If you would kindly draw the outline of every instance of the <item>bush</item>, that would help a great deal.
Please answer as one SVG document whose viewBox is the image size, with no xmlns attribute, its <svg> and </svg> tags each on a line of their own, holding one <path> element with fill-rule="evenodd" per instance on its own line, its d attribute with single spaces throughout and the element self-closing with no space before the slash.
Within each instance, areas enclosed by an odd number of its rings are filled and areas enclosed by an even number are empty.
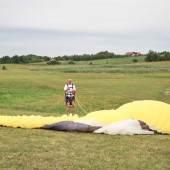
<svg viewBox="0 0 170 170">
<path fill-rule="evenodd" d="M 50 60 L 52 61 L 48 61 L 47 64 L 50 65 L 57 65 L 62 64 L 60 62 L 55 60 Z"/>
<path fill-rule="evenodd" d="M 67 63 L 70 64 L 75 64 L 75 62 L 71 60 Z"/>
<path fill-rule="evenodd" d="M 138 62 L 138 60 L 136 59 L 131 60 L 134 62 Z"/>
<path fill-rule="evenodd" d="M 3 65 L 2 68 L 2 70 L 7 70 L 6 66 Z"/>
<path fill-rule="evenodd" d="M 92 65 L 94 63 L 90 62 L 89 65 Z"/>
</svg>

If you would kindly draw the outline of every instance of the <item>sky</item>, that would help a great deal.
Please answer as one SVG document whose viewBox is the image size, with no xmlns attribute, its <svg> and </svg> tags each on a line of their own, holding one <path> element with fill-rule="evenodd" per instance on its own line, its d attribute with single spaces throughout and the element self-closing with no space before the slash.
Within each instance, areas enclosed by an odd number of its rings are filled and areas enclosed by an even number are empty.
<svg viewBox="0 0 170 170">
<path fill-rule="evenodd" d="M 9 56 L 18 55 L 36 54 L 37 55 L 54 57 L 58 56 L 80 54 L 94 54 L 103 51 L 108 51 L 117 54 L 123 54 L 129 51 L 141 52 L 141 53 L 145 54 L 150 50 L 159 52 L 164 51 L 170 51 L 170 17 L 169 13 L 170 5 L 170 0 L 0 0 L 0 57 L 7 55 Z"/>
</svg>

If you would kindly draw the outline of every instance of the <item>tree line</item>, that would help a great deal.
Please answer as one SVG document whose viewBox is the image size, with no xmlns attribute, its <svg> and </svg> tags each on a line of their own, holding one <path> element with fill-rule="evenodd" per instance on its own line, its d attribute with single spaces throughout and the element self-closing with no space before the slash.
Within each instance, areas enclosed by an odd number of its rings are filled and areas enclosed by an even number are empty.
<svg viewBox="0 0 170 170">
<path fill-rule="evenodd" d="M 7 56 L 5 56 L 1 58 L 0 59 L 0 63 L 4 64 L 11 63 L 20 64 L 35 63 L 46 61 L 49 61 L 50 59 L 50 57 L 44 56 L 39 56 L 31 54 L 29 55 L 23 55 L 21 56 L 15 55 L 11 57 Z"/>
<path fill-rule="evenodd" d="M 57 61 L 69 60 L 70 61 L 87 61 L 92 60 L 105 59 L 119 57 L 124 57 L 124 55 L 115 55 L 114 53 L 106 51 L 103 51 L 96 54 L 92 54 L 74 55 L 67 55 L 55 57 L 53 59 Z M 13 57 L 5 56 L 1 58 L 0 59 L 0 63 L 4 63 L 2 64 L 9 63 L 23 64 L 26 63 L 34 63 L 46 61 L 48 61 L 52 58 L 45 56 L 38 56 L 31 54 L 29 55 L 21 55 L 23 56 L 14 55 Z"/>
<path fill-rule="evenodd" d="M 84 61 L 97 60 L 102 59 L 115 58 L 117 56 L 122 57 L 124 56 L 119 55 L 115 55 L 113 52 L 103 51 L 95 54 L 91 54 L 75 55 L 65 55 L 61 57 L 62 56 L 55 57 L 55 60 L 59 60 L 59 61 L 63 60 L 67 60 L 80 61 Z"/>
<path fill-rule="evenodd" d="M 71 55 L 69 56 L 65 55 L 61 57 L 62 56 L 55 57 L 55 60 L 58 61 L 64 60 L 79 61 L 87 61 L 94 60 L 105 59 L 114 58 L 118 58 L 129 57 L 126 55 L 115 55 L 114 53 L 106 51 L 101 51 L 103 52 L 100 52 L 96 54 L 91 54 L 75 55 Z M 163 52 L 157 52 L 150 50 L 146 56 L 145 60 L 146 62 L 159 61 L 166 61 L 170 60 L 170 52 L 165 51 Z M 137 59 L 137 56 L 136 57 Z"/>
<path fill-rule="evenodd" d="M 86 61 L 103 59 L 116 58 L 120 58 L 127 57 L 127 55 L 115 55 L 113 52 L 103 51 L 95 54 L 71 55 L 66 55 L 62 56 L 54 57 L 52 61 L 51 60 L 50 62 L 51 58 L 47 56 L 38 56 L 33 54 L 27 55 L 17 56 L 19 55 L 14 55 L 13 57 L 5 56 L 1 58 L 0 59 L 0 63 L 3 64 L 11 63 L 20 64 L 34 63 L 43 62 L 45 61 L 49 63 L 54 61 L 57 62 L 65 60 L 72 61 Z M 170 60 L 170 52 L 165 51 L 163 52 L 157 52 L 150 50 L 146 56 L 145 60 L 146 62 L 161 61 L 166 61 Z"/>
</svg>

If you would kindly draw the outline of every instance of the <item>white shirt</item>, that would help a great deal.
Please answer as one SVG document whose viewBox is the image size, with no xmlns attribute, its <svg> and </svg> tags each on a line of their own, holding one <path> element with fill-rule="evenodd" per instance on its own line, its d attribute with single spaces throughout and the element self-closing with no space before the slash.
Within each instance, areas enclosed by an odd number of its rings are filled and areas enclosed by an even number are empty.
<svg viewBox="0 0 170 170">
<path fill-rule="evenodd" d="M 67 90 L 66 92 L 66 96 L 70 97 L 74 95 L 73 94 L 72 91 L 75 90 L 76 92 L 76 88 L 74 84 L 66 84 L 64 87 L 64 91 Z M 66 89 L 71 88 L 68 90 Z"/>
</svg>

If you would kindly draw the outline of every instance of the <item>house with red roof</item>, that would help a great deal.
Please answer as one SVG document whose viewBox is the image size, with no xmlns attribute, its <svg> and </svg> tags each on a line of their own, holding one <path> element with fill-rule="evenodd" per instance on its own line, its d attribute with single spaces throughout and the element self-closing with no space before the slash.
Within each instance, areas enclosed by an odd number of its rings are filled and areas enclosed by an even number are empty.
<svg viewBox="0 0 170 170">
<path fill-rule="evenodd" d="M 125 55 L 128 56 L 141 56 L 143 55 L 139 52 L 126 52 Z"/>
</svg>

